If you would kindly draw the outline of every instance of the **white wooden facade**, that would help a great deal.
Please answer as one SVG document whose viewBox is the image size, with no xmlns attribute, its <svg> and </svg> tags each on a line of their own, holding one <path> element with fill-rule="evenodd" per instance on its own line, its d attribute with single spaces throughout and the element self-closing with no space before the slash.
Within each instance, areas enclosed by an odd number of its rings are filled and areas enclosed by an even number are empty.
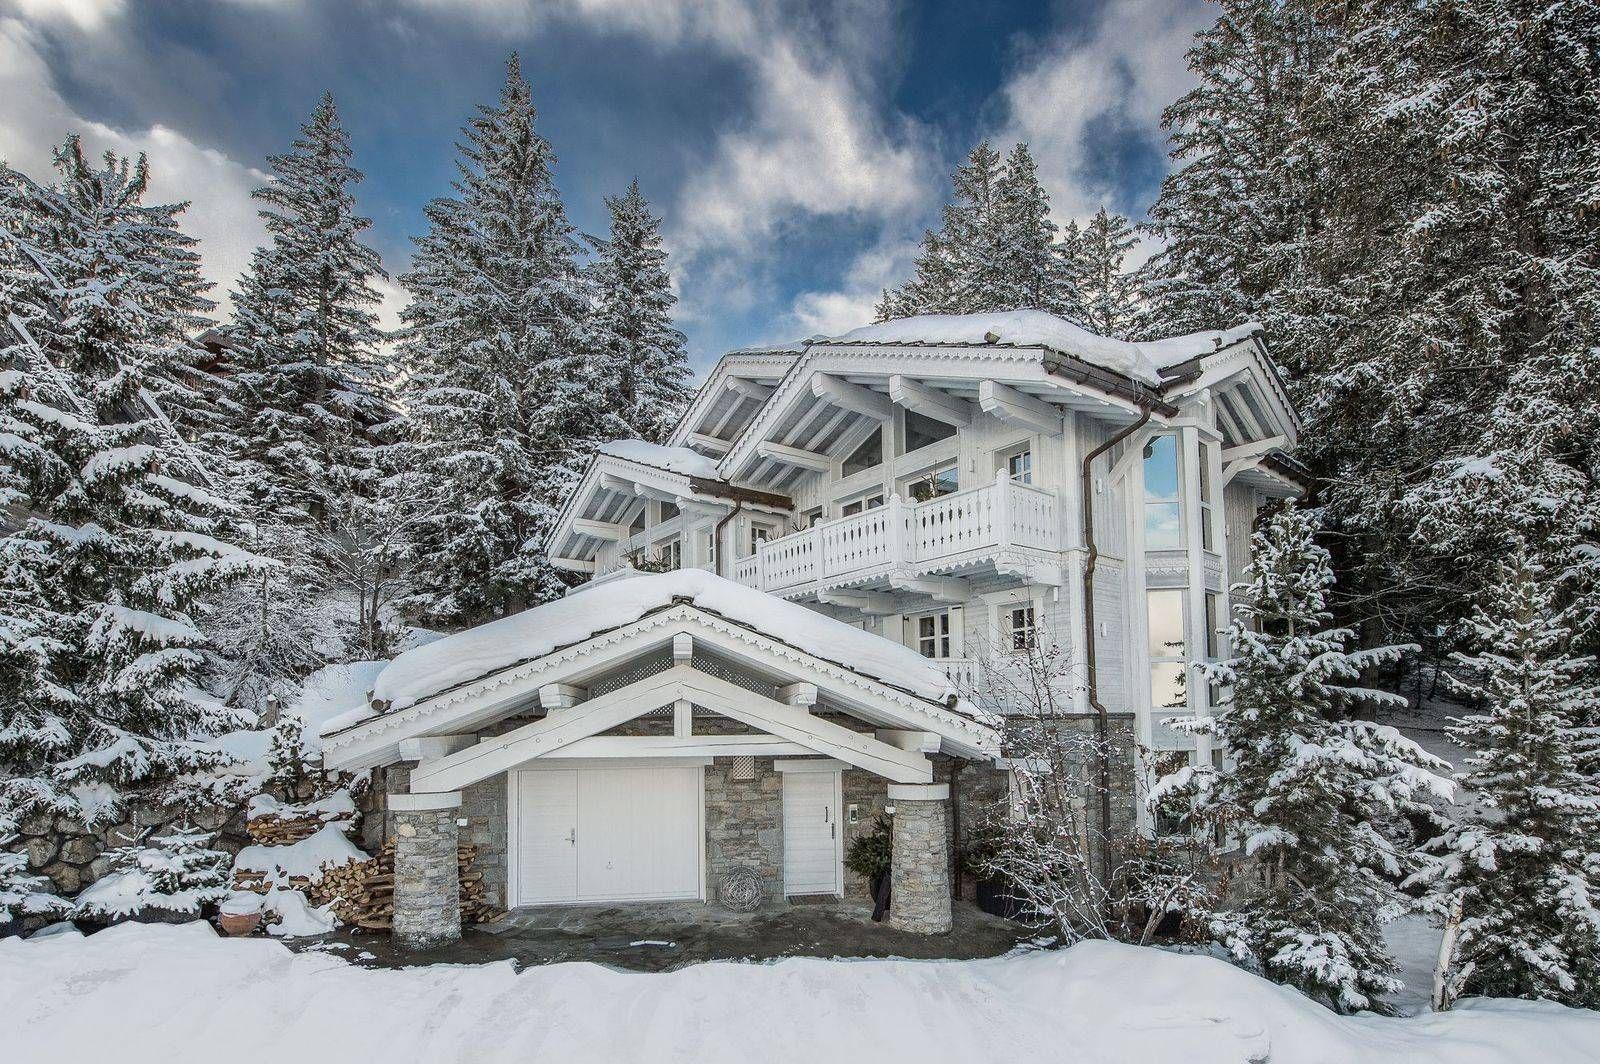
<svg viewBox="0 0 1600 1064">
<path fill-rule="evenodd" d="M 1298 422 L 1257 331 L 1240 330 L 1151 344 L 1160 372 L 1156 382 L 1110 373 L 1087 353 L 1005 344 L 811 342 L 780 351 L 732 353 L 717 364 L 667 444 L 697 452 L 715 475 L 691 476 L 624 459 L 599 458 L 559 518 L 548 545 L 553 562 L 601 580 L 621 576 L 630 564 L 700 567 L 853 623 L 938 658 L 957 683 L 978 684 L 981 658 L 1006 651 L 1020 627 L 1065 649 L 1081 675 L 1085 628 L 1093 615 L 1099 697 L 1108 710 L 1133 715 L 1139 744 L 1153 750 L 1193 750 L 1196 741 L 1165 726 L 1166 719 L 1209 710 L 1206 685 L 1186 681 L 1194 661 L 1224 653 L 1219 634 L 1229 618 L 1228 585 L 1243 575 L 1254 511 L 1268 498 L 1296 495 L 1302 487 L 1289 453 L 1296 443 Z M 1093 463 L 1089 476 L 1097 561 L 1092 612 L 1084 602 L 1084 456 L 1137 423 L 1146 410 L 1150 418 Z M 1075 711 L 1091 712 L 1082 682 L 1073 694 Z"/>
</svg>

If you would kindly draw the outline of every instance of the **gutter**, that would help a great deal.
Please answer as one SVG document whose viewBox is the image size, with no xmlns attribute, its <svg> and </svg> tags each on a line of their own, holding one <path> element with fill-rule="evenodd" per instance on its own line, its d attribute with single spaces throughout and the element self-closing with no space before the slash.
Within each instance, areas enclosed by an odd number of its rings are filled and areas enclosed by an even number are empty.
<svg viewBox="0 0 1600 1064">
<path fill-rule="evenodd" d="M 1086 691 L 1088 701 L 1097 715 L 1096 732 L 1100 747 L 1098 761 L 1100 800 L 1100 825 L 1102 832 L 1100 860 L 1102 882 L 1108 886 L 1111 881 L 1110 851 L 1111 823 L 1110 787 L 1111 769 L 1109 748 L 1109 715 L 1098 694 L 1095 640 L 1094 575 L 1099 554 L 1094 534 L 1092 464 L 1094 460 L 1131 436 L 1150 422 L 1156 403 L 1145 397 L 1140 403 L 1140 417 L 1083 457 L 1081 471 L 1081 502 L 1083 534 L 1086 551 L 1083 581 L 1085 632 Z"/>
</svg>

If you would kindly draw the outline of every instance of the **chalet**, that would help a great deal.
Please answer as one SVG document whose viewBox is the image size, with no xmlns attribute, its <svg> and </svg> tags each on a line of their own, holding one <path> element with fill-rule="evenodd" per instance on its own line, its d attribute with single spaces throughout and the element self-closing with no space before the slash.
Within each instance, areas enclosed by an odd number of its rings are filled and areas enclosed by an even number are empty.
<svg viewBox="0 0 1600 1064">
<path fill-rule="evenodd" d="M 891 815 L 893 922 L 932 934 L 950 927 L 952 857 L 962 804 L 1004 800 L 1008 771 L 1001 740 L 1008 699 L 984 687 L 985 664 L 1048 638 L 1070 671 L 1059 710 L 1066 722 L 1122 739 L 1115 830 L 1148 830 L 1132 794 L 1142 758 L 1214 758 L 1207 741 L 1169 728 L 1170 719 L 1208 711 L 1212 692 L 1185 679 L 1193 662 L 1217 657 L 1258 506 L 1300 492 L 1296 414 L 1255 326 L 1134 344 L 1096 336 L 1057 316 L 1026 312 L 905 318 L 787 347 L 730 353 L 717 364 L 665 445 L 624 440 L 601 447 L 555 522 L 545 547 L 553 563 L 589 578 L 564 599 L 402 654 L 381 674 L 370 707 L 328 725 L 323 746 L 330 768 L 384 768 L 398 848 L 395 932 L 415 944 L 459 934 L 452 879 L 457 832 L 471 832 L 507 906 L 718 898 L 740 876 L 771 899 L 864 892 L 842 866 L 849 841 L 881 815 Z"/>
</svg>

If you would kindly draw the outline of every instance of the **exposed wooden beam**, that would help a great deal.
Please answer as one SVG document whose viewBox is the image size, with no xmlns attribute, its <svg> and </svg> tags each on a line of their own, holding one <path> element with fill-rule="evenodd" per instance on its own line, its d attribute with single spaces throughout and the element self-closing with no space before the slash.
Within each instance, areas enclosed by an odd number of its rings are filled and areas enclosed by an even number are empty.
<svg viewBox="0 0 1600 1064">
<path fill-rule="evenodd" d="M 403 739 L 398 744 L 400 759 L 410 761 L 434 761 L 474 745 L 478 741 L 475 734 L 458 734 L 456 735 L 426 736 Z"/>
<path fill-rule="evenodd" d="M 1288 446 L 1288 436 L 1280 434 L 1256 441 L 1222 449 L 1221 460 L 1225 464 L 1244 459 L 1254 458 Z"/>
<path fill-rule="evenodd" d="M 554 567 L 573 572 L 593 574 L 596 568 L 595 561 L 553 556 L 547 556 L 547 561 Z"/>
<path fill-rule="evenodd" d="M 970 596 L 970 588 L 966 581 L 956 578 L 929 576 L 915 577 L 903 574 L 891 573 L 887 579 L 894 589 L 928 595 L 936 601 L 957 604 L 966 602 Z"/>
<path fill-rule="evenodd" d="M 1009 386 L 990 380 L 984 380 L 979 382 L 979 407 L 986 413 L 1006 422 L 1048 434 L 1060 431 L 1062 426 L 1061 413 L 1052 405 Z"/>
<path fill-rule="evenodd" d="M 811 471 L 826 473 L 831 467 L 831 460 L 827 455 L 771 442 L 760 442 L 756 449 L 758 455 L 769 460 Z"/>
<path fill-rule="evenodd" d="M 818 600 L 825 604 L 855 609 L 874 615 L 889 615 L 897 612 L 894 596 L 880 592 L 833 589 L 823 589 L 818 592 Z"/>
<path fill-rule="evenodd" d="M 572 520 L 572 528 L 574 533 L 609 542 L 615 542 L 627 539 L 631 530 L 625 525 L 579 518 Z"/>
<path fill-rule="evenodd" d="M 541 706 L 548 711 L 568 709 L 584 700 L 587 694 L 584 688 L 569 684 L 554 683 L 541 686 L 538 693 Z"/>
<path fill-rule="evenodd" d="M 748 397 L 764 401 L 772 395 L 774 388 L 748 379 L 729 376 L 726 380 L 726 384 L 732 390 Z"/>
<path fill-rule="evenodd" d="M 673 736 L 680 738 L 685 738 L 692 735 L 692 703 L 685 699 L 678 699 L 674 701 L 673 716 Z"/>
<path fill-rule="evenodd" d="M 544 755 L 545 759 L 676 757 L 687 758 L 710 758 L 732 756 L 780 757 L 814 755 L 810 748 L 766 734 L 735 734 L 731 735 L 645 736 L 620 736 L 600 735 L 579 740 Z"/>
<path fill-rule="evenodd" d="M 880 741 L 904 750 L 920 752 L 926 754 L 937 753 L 940 748 L 941 738 L 934 732 L 898 729 L 877 729 L 874 736 Z"/>
<path fill-rule="evenodd" d="M 901 375 L 891 375 L 889 382 L 889 396 L 893 402 L 907 409 L 958 428 L 967 427 L 970 423 L 973 411 L 972 404 L 965 400 L 956 398 Z"/>
<path fill-rule="evenodd" d="M 685 440 L 686 445 L 711 451 L 720 456 L 728 451 L 731 445 L 729 441 L 699 432 L 691 432 L 686 435 Z"/>
<path fill-rule="evenodd" d="M 693 635 L 686 633 L 678 633 L 673 636 L 672 649 L 673 660 L 677 664 L 685 664 L 692 660 L 694 647 Z"/>
<path fill-rule="evenodd" d="M 815 684 L 802 682 L 790 684 L 781 688 L 779 692 L 783 701 L 790 705 L 809 707 L 816 705 L 818 698 L 818 689 Z"/>
<path fill-rule="evenodd" d="M 893 404 L 888 397 L 872 390 L 827 374 L 818 373 L 813 376 L 811 385 L 813 396 L 835 405 L 881 421 L 888 421 L 893 415 Z"/>
</svg>

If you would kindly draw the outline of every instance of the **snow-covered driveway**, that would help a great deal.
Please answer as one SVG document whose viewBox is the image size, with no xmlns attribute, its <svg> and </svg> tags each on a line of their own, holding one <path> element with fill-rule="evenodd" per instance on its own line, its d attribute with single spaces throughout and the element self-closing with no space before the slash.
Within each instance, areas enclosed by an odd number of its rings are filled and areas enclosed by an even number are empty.
<svg viewBox="0 0 1600 1064">
<path fill-rule="evenodd" d="M 276 941 L 222 939 L 199 923 L 179 927 L 126 925 L 86 938 L 74 935 L 0 942 L 0 1057 L 10 1064 L 57 1062 L 285 1064 L 483 1061 L 624 1062 L 628 1061 L 761 1062 L 1005 1061 L 1138 1062 L 1406 1062 L 1575 1064 L 1600 1060 L 1600 1014 L 1522 1002 L 1470 1003 L 1450 1014 L 1409 1019 L 1342 1018 L 1217 960 L 1092 942 L 1064 951 L 964 962 L 786 960 L 770 964 L 707 963 L 664 974 L 621 973 L 590 964 L 559 964 L 516 972 L 510 964 L 365 970 L 324 953 L 293 953 Z"/>
</svg>

